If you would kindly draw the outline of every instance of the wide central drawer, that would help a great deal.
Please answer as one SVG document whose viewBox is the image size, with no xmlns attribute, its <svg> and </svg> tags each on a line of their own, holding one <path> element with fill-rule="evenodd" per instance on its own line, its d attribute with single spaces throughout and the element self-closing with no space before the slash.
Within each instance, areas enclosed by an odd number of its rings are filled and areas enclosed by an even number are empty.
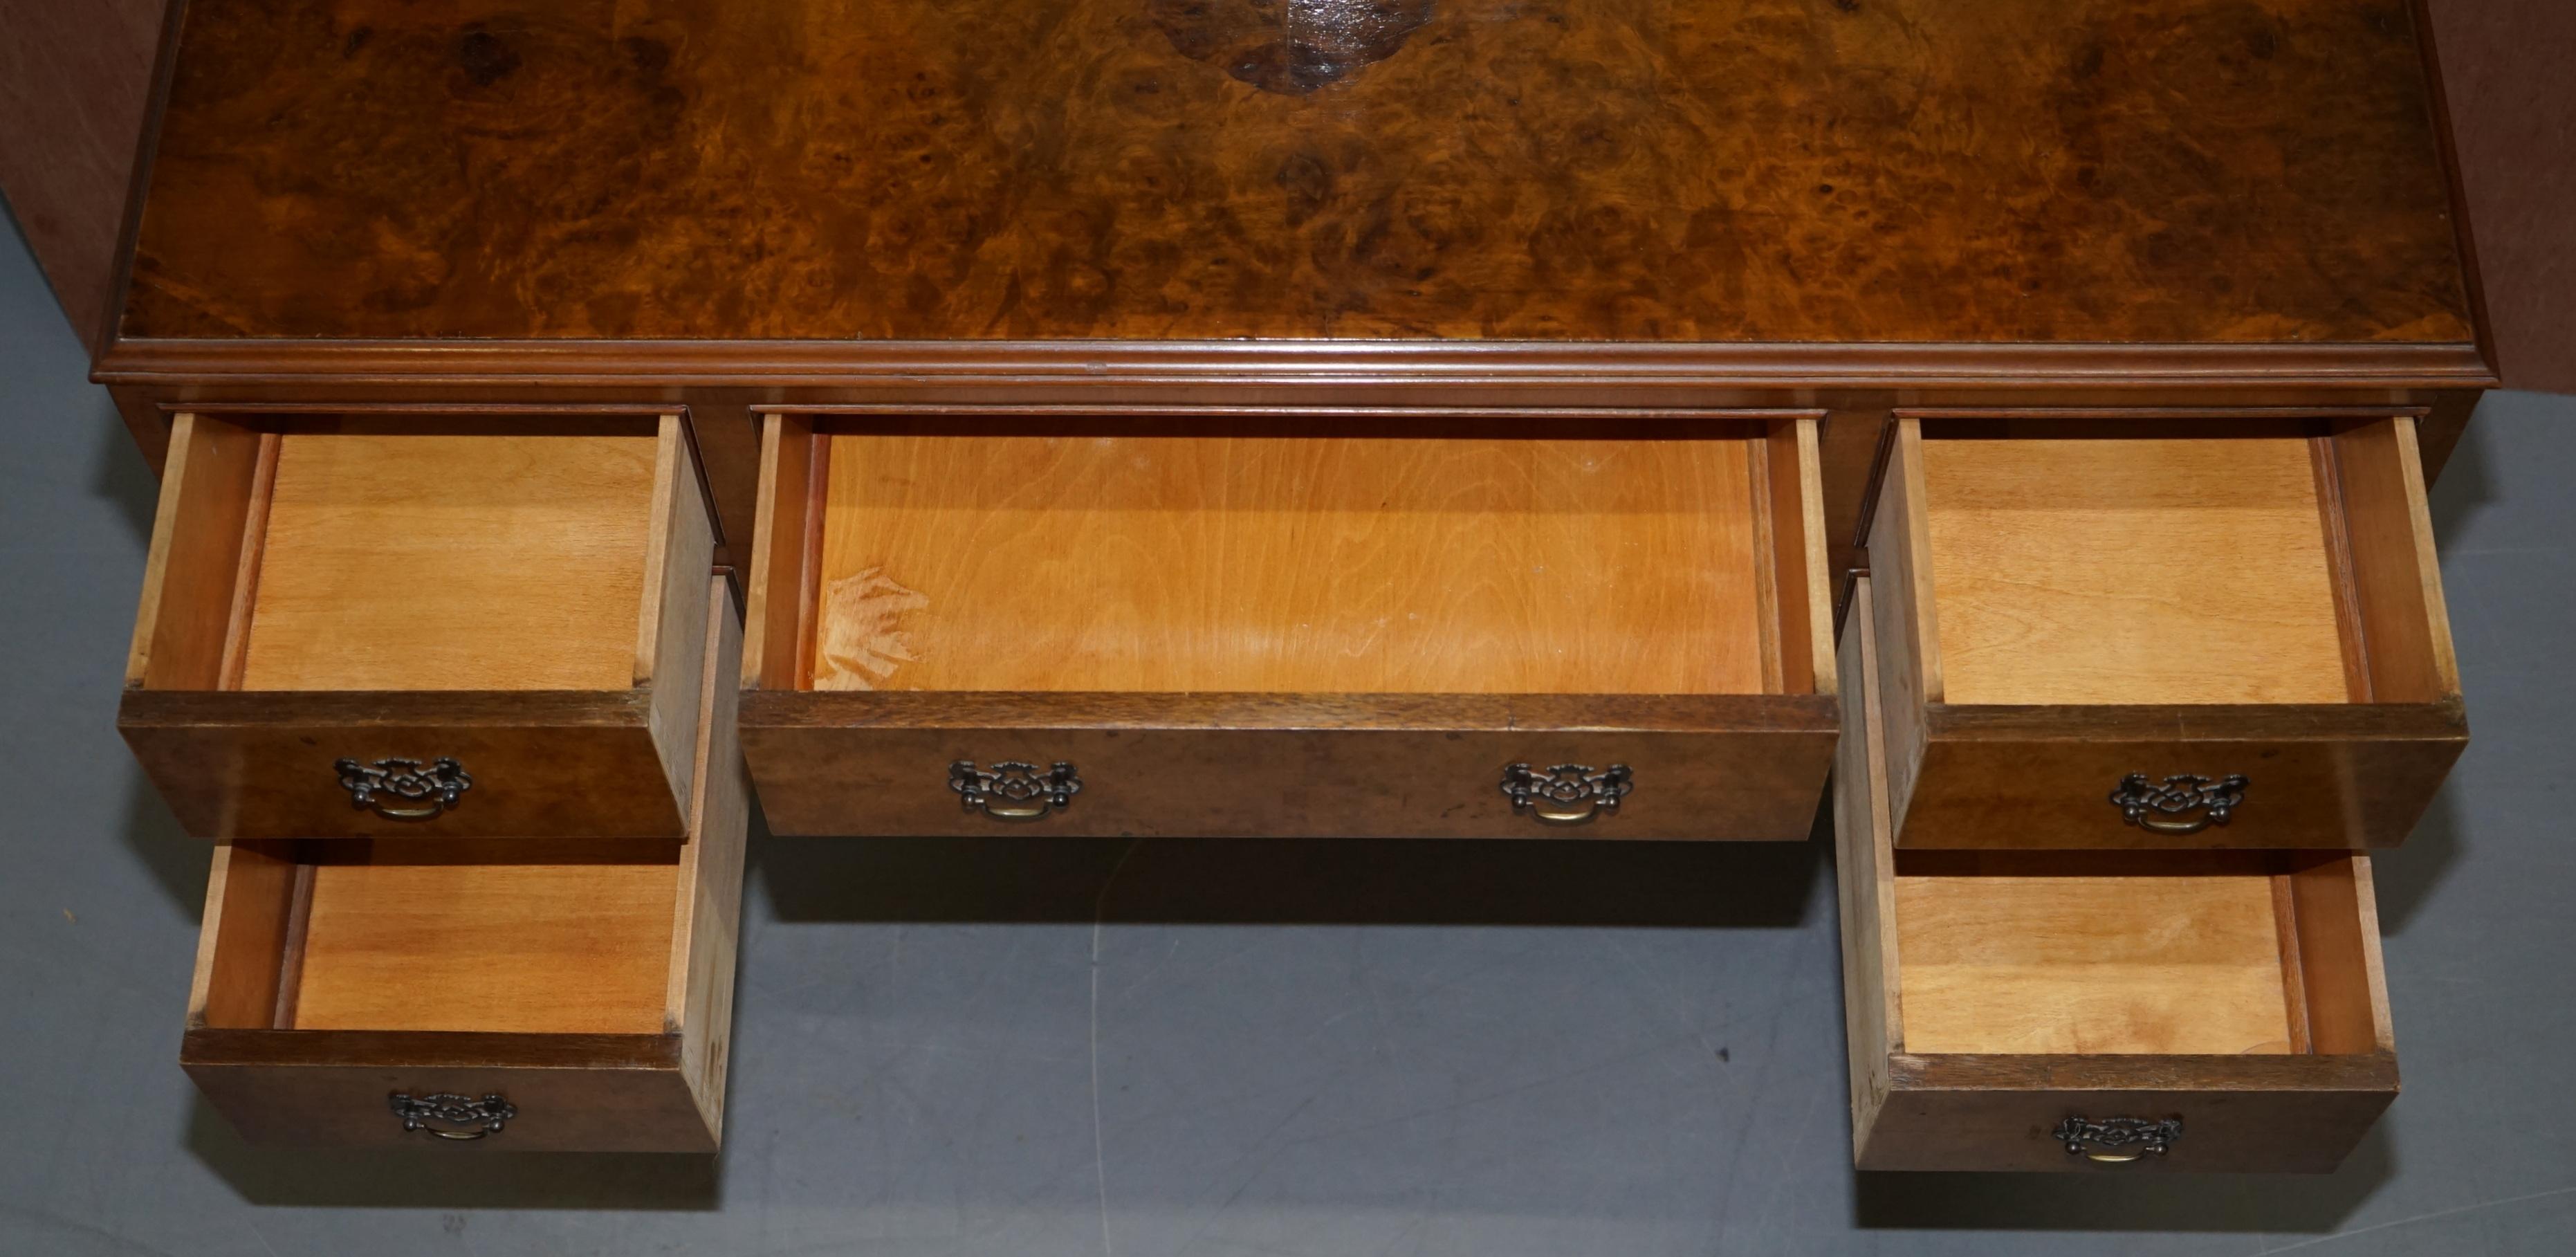
<svg viewBox="0 0 2576 1257">
<path fill-rule="evenodd" d="M 1512 836 L 1571 829 L 1600 837 L 1795 839 L 1807 834 L 1836 732 L 1813 415 L 1459 421 L 943 419 L 800 413 L 767 415 L 745 669 L 744 738 L 768 817 L 781 833 L 968 833 L 1016 819 L 1072 834 Z"/>
<path fill-rule="evenodd" d="M 226 413 L 176 416 L 119 719 L 119 729 L 183 827 L 206 838 L 632 836 L 677 838 L 686 833 L 714 527 L 684 420 L 678 414 Z"/>
</svg>

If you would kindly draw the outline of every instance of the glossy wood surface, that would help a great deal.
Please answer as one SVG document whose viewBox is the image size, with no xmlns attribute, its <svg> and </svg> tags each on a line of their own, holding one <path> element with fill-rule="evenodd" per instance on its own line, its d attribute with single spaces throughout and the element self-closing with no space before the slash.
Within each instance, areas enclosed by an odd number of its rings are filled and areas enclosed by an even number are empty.
<svg viewBox="0 0 2576 1257">
<path fill-rule="evenodd" d="M 141 226 L 122 331 L 129 337 L 952 339 L 1367 337 L 1678 341 L 2467 341 L 2471 324 L 2414 32 L 2405 8 L 2372 0 L 2020 0 L 1966 7 L 1915 0 L 1776 0 L 1716 9 L 1585 1 L 1537 8 L 1493 0 L 955 3 L 841 0 L 560 5 L 230 0 L 191 5 Z"/>
<path fill-rule="evenodd" d="M 811 676 L 814 689 L 1348 693 L 1758 693 L 1782 691 L 1767 447 L 1736 424 L 1694 434 L 1675 423 L 1528 437 L 1217 436 L 1191 425 L 1164 435 L 841 434 L 830 438 Z M 1787 579 L 1807 578 L 1803 546 Z"/>
</svg>

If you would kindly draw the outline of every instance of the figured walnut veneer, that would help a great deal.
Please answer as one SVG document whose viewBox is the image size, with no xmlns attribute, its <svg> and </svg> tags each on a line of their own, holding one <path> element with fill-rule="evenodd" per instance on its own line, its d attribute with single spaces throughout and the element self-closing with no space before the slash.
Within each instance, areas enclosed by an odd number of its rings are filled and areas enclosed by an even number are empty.
<svg viewBox="0 0 2576 1257">
<path fill-rule="evenodd" d="M 2406 6 L 2386 0 L 1768 0 L 1735 3 L 1252 0 L 769 0 L 502 5 L 486 0 L 233 0 L 190 5 L 149 182 L 121 330 L 126 338 L 1216 339 L 1247 336 L 1810 342 L 2467 342 L 2472 321 L 2416 35 Z"/>
</svg>

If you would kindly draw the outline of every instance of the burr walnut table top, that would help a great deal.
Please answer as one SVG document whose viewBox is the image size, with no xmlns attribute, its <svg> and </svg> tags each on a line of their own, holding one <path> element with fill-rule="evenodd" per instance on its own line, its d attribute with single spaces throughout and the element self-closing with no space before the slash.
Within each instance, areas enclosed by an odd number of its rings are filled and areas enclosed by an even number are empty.
<svg viewBox="0 0 2576 1257">
<path fill-rule="evenodd" d="M 2468 343 L 2474 323 L 2416 20 L 2403 0 L 1233 0 L 348 0 L 193 0 L 169 76 L 120 319 L 121 339 L 680 339 L 876 341 L 1344 339 L 1796 343 Z"/>
</svg>

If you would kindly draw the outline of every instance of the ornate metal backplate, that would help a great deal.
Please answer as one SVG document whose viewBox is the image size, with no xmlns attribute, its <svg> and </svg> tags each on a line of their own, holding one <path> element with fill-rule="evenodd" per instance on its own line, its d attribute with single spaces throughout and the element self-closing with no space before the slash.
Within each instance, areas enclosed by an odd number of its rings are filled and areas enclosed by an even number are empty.
<svg viewBox="0 0 2576 1257">
<path fill-rule="evenodd" d="M 424 1131 L 443 1139 L 456 1140 L 480 1139 L 503 1131 L 505 1122 L 519 1116 L 514 1106 L 498 1093 L 484 1095 L 478 1100 L 456 1093 L 439 1093 L 416 1097 L 406 1093 L 391 1093 L 388 1104 L 402 1123 L 403 1131 Z"/>
<path fill-rule="evenodd" d="M 2052 1133 L 2070 1155 L 2106 1162 L 2130 1162 L 2146 1155 L 2163 1155 L 2183 1136 L 2180 1118 L 2157 1120 L 2117 1117 L 2096 1122 L 2080 1115 L 2067 1117 Z"/>
<path fill-rule="evenodd" d="M 1545 824 L 1580 824 L 1617 811 L 1622 799 L 1633 789 L 1633 773 L 1628 765 L 1615 764 L 1598 771 L 1584 764 L 1557 764 L 1541 772 L 1525 762 L 1507 765 L 1500 787 L 1516 812 L 1529 814 Z"/>
<path fill-rule="evenodd" d="M 1014 761 L 996 762 L 989 771 L 979 770 L 973 760 L 958 760 L 949 767 L 949 787 L 960 796 L 963 809 L 1006 821 L 1035 820 L 1067 807 L 1083 787 L 1072 763 L 1059 760 L 1043 772 L 1033 763 Z"/>
<path fill-rule="evenodd" d="M 2128 824 L 2168 834 L 2191 834 L 2213 825 L 2227 825 L 2234 809 L 2242 803 L 2250 779 L 2238 773 L 2215 779 L 2189 774 L 2167 776 L 2160 785 L 2152 783 L 2145 773 L 2131 773 L 2124 777 L 2109 798 Z"/>
<path fill-rule="evenodd" d="M 369 766 L 349 757 L 337 760 L 334 765 L 341 787 L 349 791 L 354 807 L 393 819 L 414 820 L 432 818 L 457 805 L 462 796 L 474 783 L 455 758 L 441 757 L 428 762 L 409 759 L 382 759 Z"/>
</svg>

